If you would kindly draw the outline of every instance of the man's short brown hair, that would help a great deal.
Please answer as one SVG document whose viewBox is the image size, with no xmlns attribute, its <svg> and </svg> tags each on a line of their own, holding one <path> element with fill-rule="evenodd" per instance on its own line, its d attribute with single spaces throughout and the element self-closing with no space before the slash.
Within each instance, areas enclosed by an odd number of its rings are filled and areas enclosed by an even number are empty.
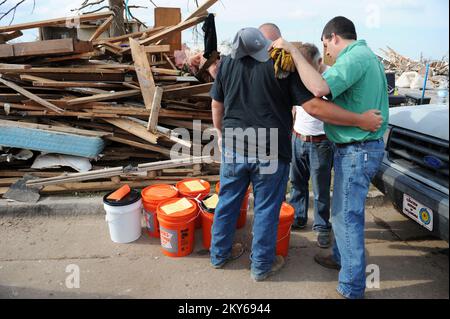
<svg viewBox="0 0 450 319">
<path fill-rule="evenodd" d="M 314 44 L 308 43 L 302 43 L 299 47 L 300 51 L 308 61 L 311 64 L 315 63 L 321 56 L 319 49 Z"/>
</svg>

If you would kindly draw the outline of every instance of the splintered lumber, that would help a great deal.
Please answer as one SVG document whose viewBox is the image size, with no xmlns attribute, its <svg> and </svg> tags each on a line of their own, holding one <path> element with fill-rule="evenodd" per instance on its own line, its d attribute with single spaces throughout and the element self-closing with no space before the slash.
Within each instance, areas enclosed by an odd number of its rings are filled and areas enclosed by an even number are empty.
<svg viewBox="0 0 450 319">
<path fill-rule="evenodd" d="M 132 58 L 133 58 L 141 90 L 145 105 L 147 109 L 151 109 L 156 89 L 154 80 L 151 68 L 148 57 L 139 42 L 131 38 L 129 38 L 130 46 L 132 53 Z"/>
<path fill-rule="evenodd" d="M 110 140 L 119 143 L 135 147 L 136 148 L 147 150 L 159 153 L 164 155 L 168 157 L 170 157 L 170 151 L 164 148 L 158 146 L 146 144 L 130 140 L 131 139 L 120 138 L 115 136 L 113 137 L 110 136 L 105 139 Z"/>
<path fill-rule="evenodd" d="M 18 43 L 13 45 L 14 57 L 38 56 L 41 55 L 64 54 L 75 54 L 91 52 L 93 50 L 93 46 L 90 42 L 82 41 L 70 38 L 71 39 L 60 39 L 29 42 Z"/>
<path fill-rule="evenodd" d="M 170 69 L 166 69 L 153 67 L 152 70 L 155 73 L 163 75 L 175 76 L 179 76 L 181 75 L 181 71 L 177 70 Z"/>
<path fill-rule="evenodd" d="M 211 90 L 213 83 L 205 83 L 207 84 L 203 84 L 186 87 L 173 89 L 165 90 L 164 91 L 164 99 L 172 99 L 189 97 L 194 95 L 207 93 Z"/>
<path fill-rule="evenodd" d="M 91 42 L 97 39 L 103 32 L 107 30 L 114 18 L 114 16 L 110 16 L 106 21 L 104 21 L 102 25 L 98 27 L 96 31 L 94 33 L 89 39 L 90 43 Z"/>
<path fill-rule="evenodd" d="M 12 64 L 10 64 L 0 63 L 0 69 L 22 69 L 20 70 L 30 69 L 31 67 L 31 65 Z"/>
<path fill-rule="evenodd" d="M 88 97 L 77 98 L 72 100 L 67 101 L 68 106 L 69 105 L 74 105 L 92 102 L 97 102 L 102 101 L 113 100 L 128 97 L 135 96 L 141 93 L 141 91 L 139 90 L 126 90 L 128 91 L 124 91 L 111 93 L 98 94 Z"/>
<path fill-rule="evenodd" d="M 206 20 L 206 16 L 201 16 L 199 17 L 195 17 L 191 19 L 169 28 L 155 34 L 139 42 L 141 45 L 145 45 L 156 42 L 167 37 L 176 32 L 185 30 L 202 22 Z M 130 48 L 126 48 L 122 50 L 122 53 L 125 54 L 129 53 L 131 49 Z"/>
<path fill-rule="evenodd" d="M 43 27 L 46 26 L 50 26 L 65 25 L 69 27 L 74 27 L 83 22 L 97 20 L 107 18 L 112 15 L 113 15 L 113 11 L 105 11 L 105 12 L 89 14 L 67 17 L 60 18 L 40 21 L 36 22 L 25 23 L 13 25 L 8 26 L 0 27 L 0 33 L 19 30 L 24 30 Z"/>
<path fill-rule="evenodd" d="M 218 0 L 207 0 L 207 1 L 192 13 L 186 20 L 189 20 L 200 15 L 202 15 L 206 13 L 209 8 L 215 4 Z"/>
<path fill-rule="evenodd" d="M 0 58 L 13 57 L 14 55 L 14 50 L 13 45 L 7 44 L 0 44 Z"/>
<path fill-rule="evenodd" d="M 130 133 L 136 136 L 153 144 L 157 144 L 158 136 L 148 131 L 147 130 L 144 126 L 137 123 L 131 120 L 127 119 L 116 119 L 104 118 L 103 120 Z"/>
<path fill-rule="evenodd" d="M 113 43 L 125 41 L 129 39 L 130 38 L 137 38 L 143 36 L 147 37 L 151 35 L 164 29 L 166 28 L 164 27 L 159 27 L 155 28 L 149 29 L 143 31 L 131 33 L 120 36 L 107 38 L 105 39 L 101 39 L 95 40 L 93 41 L 95 45 L 100 45 L 106 43 Z"/>
<path fill-rule="evenodd" d="M 64 113 L 64 110 L 54 105 L 49 102 L 30 92 L 24 89 L 12 82 L 6 80 L 2 78 L 2 76 L 0 73 L 0 82 L 19 93 L 24 96 L 32 100 L 45 107 L 58 113 Z"/>
<path fill-rule="evenodd" d="M 94 137 L 100 137 L 111 136 L 112 134 L 108 132 L 94 131 L 85 130 L 68 127 L 64 126 L 65 127 L 51 125 L 47 125 L 31 123 L 13 121 L 3 120 L 0 119 L 0 125 L 5 126 L 17 127 L 26 128 L 37 129 L 49 131 L 80 135 Z"/>
<path fill-rule="evenodd" d="M 117 176 L 122 174 L 133 173 L 139 173 L 151 171 L 197 164 L 211 160 L 211 156 L 203 156 L 201 157 L 191 157 L 179 159 L 156 162 L 151 163 L 139 164 L 136 168 L 119 167 L 107 169 L 103 169 L 82 173 L 67 174 L 62 176 L 39 179 L 30 180 L 26 182 L 26 186 L 41 186 L 61 184 L 78 181 L 84 181 Z"/>
<path fill-rule="evenodd" d="M 24 34 L 20 31 L 19 30 L 15 31 L 6 33 L 0 34 L 0 44 L 5 43 L 9 41 L 19 37 L 23 35 Z"/>
<path fill-rule="evenodd" d="M 163 90 L 161 87 L 157 87 L 155 91 L 154 97 L 151 109 L 148 123 L 147 130 L 153 133 L 157 133 L 157 127 L 159 115 L 159 112 L 161 108 L 161 103 L 163 94 Z"/>
<path fill-rule="evenodd" d="M 144 52 L 149 54 L 164 53 L 170 52 L 171 48 L 171 46 L 169 45 L 148 45 L 150 46 L 145 46 L 143 49 Z"/>
</svg>

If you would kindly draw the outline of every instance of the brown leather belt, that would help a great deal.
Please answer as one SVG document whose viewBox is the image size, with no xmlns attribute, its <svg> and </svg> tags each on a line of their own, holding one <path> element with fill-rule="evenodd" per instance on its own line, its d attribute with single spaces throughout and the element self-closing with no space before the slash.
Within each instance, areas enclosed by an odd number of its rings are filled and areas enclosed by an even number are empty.
<svg viewBox="0 0 450 319">
<path fill-rule="evenodd" d="M 312 136 L 307 136 L 300 134 L 295 131 L 292 132 L 300 139 L 305 142 L 315 143 L 319 143 L 328 140 L 327 136 L 326 135 Z"/>
</svg>

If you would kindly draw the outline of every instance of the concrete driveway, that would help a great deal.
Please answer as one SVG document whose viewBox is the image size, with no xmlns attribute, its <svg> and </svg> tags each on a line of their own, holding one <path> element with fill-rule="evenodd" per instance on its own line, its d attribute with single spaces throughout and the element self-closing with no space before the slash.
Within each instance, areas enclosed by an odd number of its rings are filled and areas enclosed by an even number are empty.
<svg viewBox="0 0 450 319">
<path fill-rule="evenodd" d="M 336 298 L 337 272 L 322 268 L 314 263 L 313 256 L 322 250 L 316 246 L 314 233 L 309 228 L 304 231 L 292 233 L 290 254 L 284 269 L 266 282 L 255 283 L 249 278 L 249 252 L 240 259 L 228 265 L 222 270 L 215 270 L 210 267 L 208 253 L 201 247 L 201 230 L 196 233 L 196 248 L 191 256 L 179 259 L 165 257 L 161 252 L 158 240 L 149 238 L 144 234 L 135 244 L 117 245 L 110 241 L 107 225 L 102 215 L 83 215 L 67 217 L 60 216 L 44 217 L 0 217 L 0 298 L 165 298 L 280 299 Z M 380 287 L 368 289 L 366 297 L 370 299 L 389 298 L 444 298 L 449 299 L 449 272 L 448 243 L 430 238 L 425 230 L 396 212 L 391 205 L 381 207 L 368 207 L 366 237 L 368 257 L 368 264 L 375 265 L 380 272 Z M 80 288 L 67 288 L 66 279 L 74 270 L 69 265 L 74 265 L 80 269 Z M 249 247 L 251 242 L 251 212 L 246 228 L 238 231 L 237 238 Z"/>
</svg>

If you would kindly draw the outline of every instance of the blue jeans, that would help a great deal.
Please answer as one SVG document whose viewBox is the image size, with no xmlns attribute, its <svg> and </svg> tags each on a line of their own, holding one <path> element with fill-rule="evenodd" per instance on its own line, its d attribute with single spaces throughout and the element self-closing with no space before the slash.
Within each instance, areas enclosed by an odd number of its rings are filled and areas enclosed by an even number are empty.
<svg viewBox="0 0 450 319">
<path fill-rule="evenodd" d="M 254 210 L 253 237 L 251 259 L 252 263 L 251 270 L 254 275 L 262 275 L 270 271 L 275 258 L 278 226 L 281 206 L 285 196 L 289 172 L 289 163 L 279 160 L 270 162 L 247 158 L 228 150 L 223 149 L 220 177 L 221 186 L 219 203 L 216 209 L 212 230 L 211 255 L 211 263 L 216 266 L 221 264 L 230 258 L 233 241 L 243 199 L 250 184 L 252 182 L 254 197 Z M 277 165 L 276 171 L 271 174 L 260 174 L 270 165 Z"/>
<path fill-rule="evenodd" d="M 314 219 L 313 230 L 317 232 L 330 232 L 331 228 L 330 220 L 330 195 L 331 173 L 333 162 L 333 144 L 328 140 L 317 143 L 304 142 L 294 133 L 292 138 L 293 156 L 290 177 L 292 185 L 290 204 L 295 208 L 295 223 L 300 224 L 307 221 L 308 217 L 309 201 L 309 180 L 312 179 L 312 183 L 314 195 Z"/>
<path fill-rule="evenodd" d="M 335 243 L 333 247 L 333 255 L 336 262 L 342 266 L 339 276 L 338 292 L 347 298 L 356 299 L 363 298 L 366 286 L 365 230 L 365 204 L 371 181 L 377 172 L 384 156 L 384 144 L 382 140 L 371 141 L 335 148 L 334 166 L 335 174 L 332 208 L 332 222 L 335 239 Z"/>
</svg>

